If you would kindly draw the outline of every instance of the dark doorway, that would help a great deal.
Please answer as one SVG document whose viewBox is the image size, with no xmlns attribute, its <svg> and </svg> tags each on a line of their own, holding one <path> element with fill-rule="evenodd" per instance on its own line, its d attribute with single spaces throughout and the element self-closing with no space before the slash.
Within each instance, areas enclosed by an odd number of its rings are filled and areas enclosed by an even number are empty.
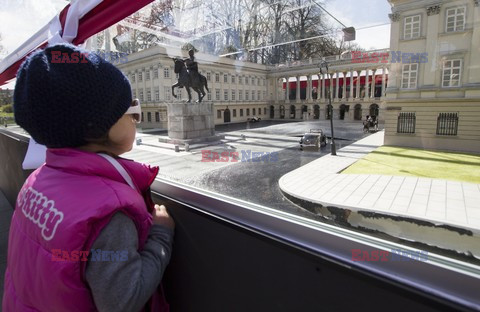
<svg viewBox="0 0 480 312">
<path fill-rule="evenodd" d="M 230 110 L 227 108 L 226 110 L 225 108 L 224 115 L 224 122 L 227 123 L 225 122 L 230 122 L 231 120 Z"/>
<path fill-rule="evenodd" d="M 370 116 L 374 116 L 378 117 L 379 115 L 379 106 L 377 104 L 374 104 L 370 105 Z"/>
<path fill-rule="evenodd" d="M 284 105 L 281 105 L 280 108 L 280 119 L 284 119 L 285 117 L 285 109 Z"/>
<path fill-rule="evenodd" d="M 362 111 L 361 104 L 356 104 L 354 108 L 354 120 L 362 120 Z"/>
<path fill-rule="evenodd" d="M 290 108 L 290 119 L 295 119 L 296 115 L 295 117 L 296 113 L 296 109 L 294 105 L 291 105 Z"/>
<path fill-rule="evenodd" d="M 272 104 L 270 107 L 270 118 L 273 119 L 274 119 L 274 107 Z"/>
<path fill-rule="evenodd" d="M 319 105 L 314 105 L 314 119 L 319 119 L 320 115 L 320 109 Z"/>
<path fill-rule="evenodd" d="M 340 120 L 344 120 L 345 118 L 346 106 L 345 104 L 341 104 L 340 106 L 339 117 Z"/>
<path fill-rule="evenodd" d="M 332 105 L 328 104 L 327 106 L 326 104 L 325 112 L 326 120 L 330 120 L 331 116 L 331 111 L 330 107 L 332 107 Z"/>
</svg>

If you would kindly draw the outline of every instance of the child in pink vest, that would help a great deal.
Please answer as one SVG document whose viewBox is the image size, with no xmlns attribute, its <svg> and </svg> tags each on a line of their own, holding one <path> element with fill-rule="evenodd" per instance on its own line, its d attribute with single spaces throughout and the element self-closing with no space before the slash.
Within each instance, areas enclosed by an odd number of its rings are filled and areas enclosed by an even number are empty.
<svg viewBox="0 0 480 312">
<path fill-rule="evenodd" d="M 131 150 L 141 112 L 138 100 L 132 100 L 131 87 L 126 77 L 114 66 L 97 56 L 70 45 L 56 45 L 34 53 L 23 63 L 18 72 L 14 95 L 14 111 L 16 122 L 38 142 L 47 146 L 46 162 L 28 177 L 18 196 L 10 230 L 2 311 L 143 311 L 154 306 L 162 310 L 168 310 L 166 303 L 152 298 L 159 298 L 157 290 L 171 255 L 174 223 L 163 206 L 155 205 L 150 196 L 150 186 L 158 172 L 158 167 L 150 167 L 118 156 Z"/>
</svg>

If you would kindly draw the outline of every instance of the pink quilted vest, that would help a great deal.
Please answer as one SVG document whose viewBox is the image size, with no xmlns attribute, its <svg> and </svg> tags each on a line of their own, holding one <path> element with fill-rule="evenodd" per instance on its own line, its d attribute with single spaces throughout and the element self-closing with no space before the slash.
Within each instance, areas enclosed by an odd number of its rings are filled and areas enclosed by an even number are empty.
<svg viewBox="0 0 480 312">
<path fill-rule="evenodd" d="M 136 225 L 140 250 L 144 247 L 152 222 L 152 215 L 153 204 L 148 189 L 158 173 L 158 167 L 151 167 L 131 161 L 122 159 L 118 160 L 127 171 L 142 196 L 128 185 L 115 168 L 105 159 L 96 154 L 68 148 L 62 149 L 48 149 L 46 163 L 30 175 L 20 191 L 11 223 L 3 302 L 3 311 L 95 311 L 96 307 L 85 279 L 86 261 L 53 261 L 52 250 L 60 250 L 70 255 L 75 251 L 84 251 L 89 250 L 101 231 L 115 213 L 121 211 L 130 217 Z"/>
</svg>

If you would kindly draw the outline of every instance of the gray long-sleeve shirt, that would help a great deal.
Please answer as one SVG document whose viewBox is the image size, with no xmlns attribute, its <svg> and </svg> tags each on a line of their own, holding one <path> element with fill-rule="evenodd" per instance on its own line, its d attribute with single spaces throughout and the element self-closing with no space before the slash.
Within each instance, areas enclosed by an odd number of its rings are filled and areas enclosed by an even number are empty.
<svg viewBox="0 0 480 312">
<path fill-rule="evenodd" d="M 134 222 L 123 213 L 119 212 L 113 216 L 111 220 L 103 230 L 93 244 L 92 249 L 110 251 L 127 251 L 127 260 L 121 261 L 88 261 L 86 269 L 86 279 L 92 291 L 94 301 L 99 311 L 140 311 L 157 288 L 162 278 L 165 269 L 170 259 L 172 247 L 173 231 L 159 225 L 153 225 L 150 230 L 149 235 L 143 250 L 138 253 L 138 234 Z"/>
</svg>

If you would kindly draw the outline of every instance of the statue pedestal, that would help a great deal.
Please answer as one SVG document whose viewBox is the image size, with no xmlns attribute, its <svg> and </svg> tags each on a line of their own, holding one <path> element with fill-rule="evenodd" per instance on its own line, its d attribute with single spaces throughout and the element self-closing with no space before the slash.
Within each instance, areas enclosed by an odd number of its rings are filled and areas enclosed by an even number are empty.
<svg viewBox="0 0 480 312">
<path fill-rule="evenodd" d="M 193 144 L 218 141 L 224 139 L 224 135 L 215 135 L 215 128 L 213 110 L 214 106 L 212 102 L 203 102 L 199 103 L 167 103 L 168 125 L 168 138 L 164 137 L 159 139 L 159 142 L 174 144 L 178 145 Z"/>
</svg>

